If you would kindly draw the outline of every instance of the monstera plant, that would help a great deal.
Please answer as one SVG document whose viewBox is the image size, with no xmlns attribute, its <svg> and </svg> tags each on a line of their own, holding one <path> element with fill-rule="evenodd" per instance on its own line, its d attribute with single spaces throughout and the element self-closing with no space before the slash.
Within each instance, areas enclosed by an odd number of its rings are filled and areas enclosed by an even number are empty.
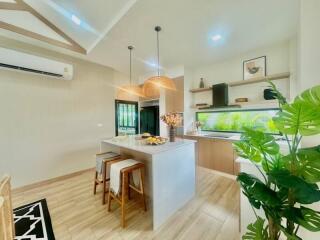
<svg viewBox="0 0 320 240">
<path fill-rule="evenodd" d="M 320 191 L 317 183 L 320 183 L 320 145 L 307 148 L 300 148 L 302 137 L 320 134 L 320 86 L 314 87 L 305 91 L 300 95 L 296 97 L 292 103 L 288 103 L 283 95 L 276 89 L 275 85 L 269 82 L 279 102 L 280 110 L 273 119 L 275 125 L 282 134 L 288 145 L 289 153 L 285 154 L 280 152 L 280 148 L 274 136 L 255 129 L 245 129 L 239 142 L 233 144 L 239 156 L 248 159 L 255 164 L 261 175 L 262 176 L 258 177 L 241 171 L 236 180 L 240 183 L 243 193 L 248 199 L 256 216 L 256 221 L 247 227 L 248 232 L 241 238 L 247 240 L 276 240 L 285 238 L 291 240 L 299 240 L 298 231 L 301 227 L 313 232 L 320 231 L 320 213 L 313 209 L 310 204 L 320 202 Z M 256 213 L 257 209 L 262 209 L 266 217 L 261 217 Z"/>
</svg>

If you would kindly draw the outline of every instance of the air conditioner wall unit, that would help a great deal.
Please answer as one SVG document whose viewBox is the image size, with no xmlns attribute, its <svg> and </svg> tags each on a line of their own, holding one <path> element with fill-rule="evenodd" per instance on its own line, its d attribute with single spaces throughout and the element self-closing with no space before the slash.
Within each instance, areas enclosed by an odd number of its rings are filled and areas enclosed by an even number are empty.
<svg viewBox="0 0 320 240">
<path fill-rule="evenodd" d="M 53 60 L 46 58 L 33 55 L 21 52 L 14 50 L 3 48 L 0 47 L 0 68 L 8 70 L 25 72 L 27 73 L 38 74 L 50 77 L 66 80 L 72 80 L 73 76 L 73 65 Z"/>
</svg>

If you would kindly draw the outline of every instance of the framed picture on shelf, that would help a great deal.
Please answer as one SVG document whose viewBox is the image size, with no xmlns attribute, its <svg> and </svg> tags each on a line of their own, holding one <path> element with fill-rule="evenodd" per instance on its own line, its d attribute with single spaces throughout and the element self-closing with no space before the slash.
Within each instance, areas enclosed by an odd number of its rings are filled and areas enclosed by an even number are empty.
<svg viewBox="0 0 320 240">
<path fill-rule="evenodd" d="M 265 77 L 266 75 L 266 56 L 261 56 L 263 57 L 260 57 L 244 61 L 243 64 L 243 80 L 246 80 L 259 77 Z"/>
</svg>

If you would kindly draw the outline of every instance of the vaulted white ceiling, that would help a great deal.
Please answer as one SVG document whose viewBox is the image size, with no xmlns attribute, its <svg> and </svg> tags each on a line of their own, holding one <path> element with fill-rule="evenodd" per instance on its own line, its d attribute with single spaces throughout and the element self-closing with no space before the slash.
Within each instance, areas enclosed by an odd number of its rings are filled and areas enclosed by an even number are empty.
<svg viewBox="0 0 320 240">
<path fill-rule="evenodd" d="M 289 39 L 296 34 L 299 14 L 299 0 L 179 0 L 79 0 L 75 1 L 65 0 L 24 0 L 64 31 L 88 51 L 88 55 L 84 56 L 67 51 L 63 52 L 95 62 L 112 67 L 121 72 L 128 73 L 128 45 L 135 45 L 133 70 L 137 76 L 153 70 L 156 57 L 156 36 L 153 29 L 156 24 L 162 26 L 163 30 L 160 34 L 161 64 L 165 69 L 179 65 L 195 66 L 206 64 L 240 54 L 249 50 Z M 4 11 L 0 11 L 0 22 L 6 19 L 23 22 L 26 28 L 36 26 L 38 30 L 51 35 L 32 21 L 20 21 L 28 17 L 18 15 L 9 17 Z M 0 34 L 60 51 L 62 50 L 6 31 L 0 29 Z M 76 16 L 82 21 L 80 26 L 71 21 L 72 14 Z M 210 38 L 216 34 L 220 34 L 223 38 L 215 43 Z"/>
</svg>

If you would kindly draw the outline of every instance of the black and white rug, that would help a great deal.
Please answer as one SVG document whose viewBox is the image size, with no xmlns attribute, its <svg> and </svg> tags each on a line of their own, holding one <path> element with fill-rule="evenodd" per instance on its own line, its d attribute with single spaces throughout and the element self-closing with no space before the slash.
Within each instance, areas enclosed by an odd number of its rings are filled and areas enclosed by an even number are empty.
<svg viewBox="0 0 320 240">
<path fill-rule="evenodd" d="M 22 206 L 18 208 L 14 209 L 14 218 L 16 234 L 15 240 L 55 240 L 54 234 L 53 232 L 51 220 L 47 204 L 46 199 L 42 199 L 42 200 Z"/>
</svg>

